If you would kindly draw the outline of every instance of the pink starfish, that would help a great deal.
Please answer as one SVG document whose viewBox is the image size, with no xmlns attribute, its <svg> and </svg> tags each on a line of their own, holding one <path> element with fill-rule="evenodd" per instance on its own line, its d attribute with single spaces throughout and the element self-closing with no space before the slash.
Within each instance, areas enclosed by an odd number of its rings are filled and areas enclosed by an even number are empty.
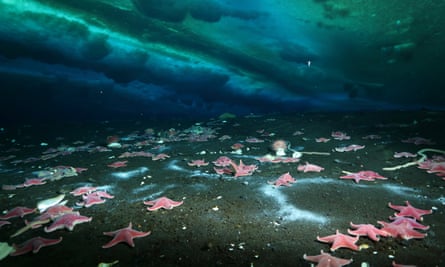
<svg viewBox="0 0 445 267">
<path fill-rule="evenodd" d="M 377 228 L 374 225 L 370 224 L 359 224 L 357 225 L 350 222 L 351 227 L 357 230 L 352 230 L 348 229 L 348 233 L 355 236 L 366 236 L 370 238 L 371 240 L 375 241 L 379 241 L 379 237 L 377 236 L 388 236 L 388 233 Z"/>
<path fill-rule="evenodd" d="M 354 152 L 361 149 L 363 149 L 366 147 L 363 145 L 364 146 L 360 145 L 353 144 L 348 146 L 342 147 L 337 147 L 336 146 L 335 151 L 340 152 L 345 152 L 354 151 Z"/>
<path fill-rule="evenodd" d="M 99 191 L 92 192 L 95 194 L 99 196 L 100 197 L 109 199 L 113 199 L 114 197 L 114 196 L 109 194 L 105 191 L 103 191 L 99 190 Z"/>
<path fill-rule="evenodd" d="M 410 201 L 405 201 L 406 206 L 403 206 L 393 205 L 389 202 L 388 205 L 389 207 L 398 211 L 400 212 L 395 214 L 395 216 L 403 216 L 415 218 L 417 220 L 421 221 L 423 220 L 422 215 L 432 214 L 432 209 L 428 210 L 419 209 L 412 206 L 409 202 Z"/>
<path fill-rule="evenodd" d="M 407 224 L 414 229 L 427 230 L 429 229 L 429 226 L 424 225 L 416 221 L 416 219 L 407 217 L 396 217 L 398 216 L 392 217 L 392 216 L 388 218 L 391 220 L 394 220 L 390 223 L 396 225 L 398 225 L 403 223 L 407 223 Z"/>
<path fill-rule="evenodd" d="M 23 186 L 23 184 L 15 185 L 9 185 L 3 184 L 2 186 L 2 190 L 16 190 L 18 188 L 22 188 Z"/>
<path fill-rule="evenodd" d="M 154 161 L 161 160 L 165 160 L 166 158 L 170 158 L 170 156 L 166 154 L 162 153 L 161 154 L 155 155 L 152 156 L 152 160 Z"/>
<path fill-rule="evenodd" d="M 18 206 L 20 207 L 16 207 L 8 211 L 5 215 L 1 216 L 0 215 L 0 220 L 5 220 L 16 217 L 21 217 L 22 219 L 25 215 L 29 214 L 34 213 L 36 209 L 31 209 L 26 207 L 22 207 Z"/>
<path fill-rule="evenodd" d="M 263 143 L 264 141 L 264 140 L 254 137 L 249 137 L 244 140 L 248 143 Z"/>
<path fill-rule="evenodd" d="M 423 145 L 421 144 L 427 145 L 431 145 L 436 144 L 429 139 L 424 138 L 420 137 L 412 137 L 414 138 L 410 138 L 402 140 L 403 143 L 412 143 L 416 145 Z"/>
<path fill-rule="evenodd" d="M 382 176 L 379 174 L 373 171 L 360 171 L 355 173 L 344 171 L 342 172 L 347 174 L 343 176 L 340 176 L 340 179 L 352 179 L 357 183 L 359 183 L 360 180 L 369 181 L 375 181 L 375 179 L 377 179 L 386 180 L 387 178 Z"/>
<path fill-rule="evenodd" d="M 109 194 L 105 191 L 95 191 L 84 195 L 83 194 L 82 199 L 85 200 L 81 202 L 77 202 L 76 205 L 80 206 L 89 207 L 96 204 L 100 204 L 105 203 L 105 199 L 102 198 L 112 199 L 115 197 Z"/>
<path fill-rule="evenodd" d="M 318 263 L 315 267 L 339 267 L 344 266 L 349 264 L 354 260 L 350 259 L 350 260 L 338 258 L 333 256 L 331 256 L 331 254 L 323 252 L 323 250 L 321 250 L 321 254 L 312 256 L 308 256 L 304 253 L 303 257 L 305 260 Z"/>
<path fill-rule="evenodd" d="M 280 157 L 276 157 L 262 156 L 264 157 L 260 157 L 254 158 L 260 162 L 277 163 L 282 163 L 284 158 Z M 296 158 L 298 163 L 298 161 L 299 159 Z"/>
<path fill-rule="evenodd" d="M 0 221 L 0 227 L 1 229 L 4 225 L 11 224 L 9 221 Z"/>
<path fill-rule="evenodd" d="M 412 238 L 420 239 L 424 238 L 427 234 L 416 231 L 412 226 L 411 226 L 409 222 L 394 223 L 389 223 L 381 221 L 377 222 L 383 226 L 381 230 L 386 232 L 392 237 L 399 237 L 405 240 L 414 239 Z"/>
<path fill-rule="evenodd" d="M 306 162 L 305 165 L 300 165 L 297 167 L 298 171 L 302 171 L 306 173 L 307 172 L 320 172 L 324 170 L 324 168 L 320 166 Z"/>
<path fill-rule="evenodd" d="M 379 135 L 373 134 L 369 134 L 371 135 L 363 136 L 362 139 L 371 139 L 369 140 L 381 139 L 381 136 Z"/>
<path fill-rule="evenodd" d="M 346 133 L 338 131 L 334 132 L 332 132 L 331 135 L 335 140 L 349 140 L 351 137 L 346 134 Z"/>
<path fill-rule="evenodd" d="M 399 264 L 394 261 L 392 261 L 392 266 L 395 267 L 418 267 L 415 265 L 409 265 L 403 264 Z"/>
<path fill-rule="evenodd" d="M 76 205 L 85 207 L 87 208 L 97 204 L 100 204 L 105 203 L 106 200 L 102 198 L 101 197 L 100 195 L 95 192 L 87 194 L 86 194 L 82 196 L 83 201 L 81 202 L 77 202 Z"/>
<path fill-rule="evenodd" d="M 337 229 L 336 234 L 323 237 L 321 237 L 317 236 L 317 240 L 321 242 L 328 243 L 332 243 L 331 249 L 329 250 L 334 251 L 339 248 L 348 248 L 357 251 L 359 250 L 358 246 L 355 244 L 358 240 L 359 238 L 358 236 L 354 237 L 340 233 Z"/>
<path fill-rule="evenodd" d="M 46 184 L 46 179 L 45 177 L 43 178 L 36 178 L 26 179 L 26 180 L 23 184 L 24 187 L 28 187 L 36 185 L 42 185 Z"/>
<path fill-rule="evenodd" d="M 148 207 L 147 210 L 152 211 L 157 210 L 162 208 L 167 209 L 172 209 L 183 204 L 183 201 L 177 202 L 178 201 L 174 201 L 166 197 L 161 197 L 154 200 L 148 201 L 146 201 L 142 202 L 146 205 L 148 205 L 152 207 Z"/>
<path fill-rule="evenodd" d="M 445 173 L 445 162 L 443 161 L 441 162 L 435 162 L 430 166 L 432 167 L 427 170 L 428 173 Z"/>
<path fill-rule="evenodd" d="M 225 156 L 222 156 L 217 159 L 218 160 L 213 161 L 214 165 L 220 167 L 225 167 L 229 166 L 231 161 L 233 161 L 230 158 Z"/>
<path fill-rule="evenodd" d="M 74 196 L 81 196 L 81 195 L 90 193 L 96 191 L 97 187 L 83 186 L 85 187 L 79 187 L 69 193 L 73 195 Z"/>
<path fill-rule="evenodd" d="M 19 245 L 13 244 L 15 251 L 9 255 L 12 256 L 16 256 L 21 255 L 27 253 L 31 251 L 34 253 L 36 253 L 43 247 L 57 244 L 61 242 L 62 240 L 62 236 L 58 239 L 49 239 L 43 238 L 39 236 L 40 237 L 35 237 L 30 239 Z"/>
<path fill-rule="evenodd" d="M 54 219 L 68 213 L 72 213 L 74 209 L 63 205 L 56 205 L 50 207 L 43 213 L 37 217 L 32 220 L 35 221 L 50 219 Z"/>
<path fill-rule="evenodd" d="M 257 165 L 245 165 L 241 159 L 239 165 L 237 165 L 232 161 L 231 160 L 230 165 L 234 168 L 235 172 L 234 177 L 247 176 L 252 175 L 253 172 L 258 169 Z"/>
<path fill-rule="evenodd" d="M 149 152 L 139 151 L 137 152 L 125 152 L 119 156 L 117 157 L 120 158 L 137 157 L 137 156 L 146 157 L 152 157 L 153 155 L 153 154 Z"/>
<path fill-rule="evenodd" d="M 197 167 L 206 166 L 210 163 L 203 161 L 205 160 L 193 160 L 193 161 L 186 163 L 190 166 L 195 166 Z"/>
<path fill-rule="evenodd" d="M 288 157 L 283 157 L 282 159 L 281 157 L 281 162 L 286 163 L 294 163 L 299 162 L 300 158 Z"/>
<path fill-rule="evenodd" d="M 81 173 L 88 170 L 88 168 L 76 167 L 74 168 L 76 173 Z"/>
<path fill-rule="evenodd" d="M 75 225 L 86 222 L 90 222 L 92 219 L 92 217 L 88 217 L 80 215 L 77 211 L 72 213 L 68 213 L 61 216 L 56 219 L 49 227 L 45 227 L 44 230 L 46 233 L 52 232 L 58 229 L 61 229 L 66 228 L 70 231 L 72 231 Z"/>
<path fill-rule="evenodd" d="M 143 237 L 147 236 L 151 234 L 151 231 L 145 232 L 135 231 L 137 230 L 132 229 L 132 223 L 130 222 L 128 227 L 119 229 L 115 231 L 109 232 L 105 232 L 102 234 L 110 236 L 114 236 L 112 240 L 106 244 L 101 247 L 104 248 L 109 248 L 121 242 L 125 242 L 132 247 L 136 246 L 135 245 L 133 239 L 136 238 Z"/>
<path fill-rule="evenodd" d="M 287 172 L 279 177 L 276 181 L 267 183 L 272 184 L 276 186 L 280 186 L 282 185 L 287 186 L 291 186 L 291 184 L 296 182 L 295 178 L 292 177 L 289 172 Z"/>
<path fill-rule="evenodd" d="M 115 162 L 111 164 L 107 165 L 108 167 L 115 168 L 125 167 L 127 166 L 127 162 L 129 161 L 119 161 Z"/>
<path fill-rule="evenodd" d="M 404 157 L 407 158 L 412 157 L 416 157 L 417 155 L 418 154 L 414 154 L 409 152 L 395 152 L 393 157 L 396 158 L 400 158 Z"/>
</svg>

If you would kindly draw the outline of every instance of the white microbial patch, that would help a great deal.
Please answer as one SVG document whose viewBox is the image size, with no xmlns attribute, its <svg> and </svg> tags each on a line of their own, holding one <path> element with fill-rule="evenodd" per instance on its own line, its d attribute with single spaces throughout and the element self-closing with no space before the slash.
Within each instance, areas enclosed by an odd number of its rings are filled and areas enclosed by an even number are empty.
<svg viewBox="0 0 445 267">
<path fill-rule="evenodd" d="M 435 201 L 439 202 L 443 205 L 445 205 L 445 197 L 443 196 L 440 197 L 435 200 Z"/>
<path fill-rule="evenodd" d="M 314 178 L 310 178 L 298 179 L 298 176 L 297 178 L 297 185 L 312 184 L 323 184 L 332 183 L 341 184 L 342 182 L 338 179 L 328 178 L 318 177 Z"/>
<path fill-rule="evenodd" d="M 177 164 L 178 162 L 178 160 L 173 160 L 167 165 L 167 169 L 170 170 L 181 172 L 185 173 L 189 175 L 189 177 L 199 177 L 214 178 L 218 178 L 221 176 L 215 173 L 208 173 L 198 169 L 192 170 L 187 169 L 182 167 Z"/>
<path fill-rule="evenodd" d="M 393 193 L 404 196 L 413 196 L 413 193 L 418 193 L 419 191 L 413 188 L 409 187 L 402 186 L 391 184 L 384 184 L 383 187 L 385 189 L 392 192 Z"/>
<path fill-rule="evenodd" d="M 163 189 L 162 191 L 158 191 L 154 193 L 152 193 L 146 192 L 151 190 L 157 186 L 157 185 L 152 184 L 154 185 L 148 185 L 140 188 L 134 189 L 132 191 L 132 195 L 136 195 L 141 194 L 141 196 L 133 197 L 130 201 L 131 203 L 140 202 L 147 200 L 150 200 L 163 196 L 164 193 Z"/>
<path fill-rule="evenodd" d="M 191 172 L 190 171 L 182 167 L 177 164 L 178 162 L 178 160 L 171 160 L 167 166 L 167 169 L 175 171 L 184 172 L 189 173 L 187 172 Z"/>
<path fill-rule="evenodd" d="M 214 173 L 210 173 L 204 172 L 200 170 L 193 170 L 195 171 L 191 171 L 190 177 L 199 177 L 214 178 L 218 178 L 221 176 L 218 174 Z"/>
<path fill-rule="evenodd" d="M 114 191 L 113 190 L 115 186 L 113 185 L 105 185 L 101 186 L 97 186 L 96 189 L 101 191 L 105 191 L 110 193 Z"/>
<path fill-rule="evenodd" d="M 151 190 L 157 186 L 156 184 L 147 184 L 149 185 L 142 186 L 138 188 L 133 189 L 132 192 L 134 194 L 144 193 L 149 190 Z"/>
<path fill-rule="evenodd" d="M 201 183 L 192 183 L 194 184 L 187 185 L 187 187 L 191 187 L 193 190 L 202 191 L 206 191 L 210 190 L 209 186 L 206 185 Z"/>
<path fill-rule="evenodd" d="M 172 148 L 169 146 L 161 146 L 155 150 L 158 152 L 164 152 L 169 150 Z"/>
<path fill-rule="evenodd" d="M 279 208 L 277 212 L 279 216 L 280 216 L 285 220 L 290 221 L 303 220 L 307 221 L 311 221 L 323 224 L 328 222 L 327 218 L 323 216 L 313 212 L 297 208 L 295 205 L 289 204 L 286 195 L 281 192 L 280 190 L 269 185 L 260 187 L 261 191 L 267 196 L 275 200 Z"/>
<path fill-rule="evenodd" d="M 134 170 L 125 172 L 113 172 L 111 175 L 115 178 L 122 179 L 124 180 L 132 178 L 136 176 L 141 175 L 148 171 L 149 169 L 146 167 L 141 167 Z"/>
</svg>

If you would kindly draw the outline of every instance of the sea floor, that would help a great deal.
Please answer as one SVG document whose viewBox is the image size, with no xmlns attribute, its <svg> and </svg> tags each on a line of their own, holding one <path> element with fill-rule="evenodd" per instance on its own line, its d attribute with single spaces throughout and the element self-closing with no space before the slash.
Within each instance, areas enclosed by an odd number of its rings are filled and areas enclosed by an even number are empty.
<svg viewBox="0 0 445 267">
<path fill-rule="evenodd" d="M 59 244 L 40 248 L 39 252 L 7 257 L 0 261 L 1 266 L 32 266 L 37 263 L 43 266 L 97 266 L 100 262 L 120 261 L 116 266 L 312 266 L 302 255 L 317 255 L 322 250 L 340 258 L 354 259 L 350 266 L 360 266 L 364 261 L 371 266 L 392 266 L 392 262 L 421 266 L 445 266 L 445 181 L 439 176 L 413 166 L 387 172 L 381 168 L 401 165 L 420 158 L 394 158 L 396 152 L 416 152 L 425 147 L 445 151 L 444 131 L 445 113 L 423 111 L 417 112 L 305 113 L 286 115 L 249 116 L 224 120 L 194 121 L 136 121 L 35 124 L 9 126 L 1 124 L 0 141 L 0 184 L 6 186 L 0 192 L 0 213 L 18 206 L 34 208 L 38 202 L 64 193 L 68 206 L 93 219 L 89 222 L 77 224 L 72 231 L 61 229 L 46 234 L 43 227 L 29 230 L 15 237 L 9 237 L 39 214 L 9 219 L 10 224 L 0 228 L 0 242 L 19 244 L 33 237 L 63 238 Z M 405 200 L 420 209 L 434 209 L 432 214 L 423 216 L 422 224 L 429 225 L 426 238 L 405 240 L 392 237 L 383 237 L 377 242 L 361 236 L 357 244 L 364 248 L 359 251 L 343 248 L 330 252 L 330 245 L 316 240 L 317 236 L 333 235 L 337 229 L 346 234 L 350 223 L 379 225 L 376 221 L 387 221 L 395 212 L 387 204 L 404 205 Z M 87 169 L 76 176 L 66 177 L 39 185 L 13 189 L 6 185 L 18 185 L 36 176 L 32 173 L 57 167 L 68 166 Z M 277 138 L 289 142 L 292 149 L 303 153 L 299 162 L 288 163 L 261 162 L 257 159 L 274 152 L 269 148 Z M 259 166 L 251 175 L 234 178 L 232 174 L 217 174 L 212 162 L 225 155 L 235 162 Z M 131 221 L 135 230 L 152 233 L 148 236 L 134 239 L 135 247 L 122 243 L 106 249 L 101 247 L 113 238 L 102 233 L 126 227 Z M 115 197 L 87 208 L 76 205 L 83 197 L 70 195 L 71 190 L 87 185 L 97 187 Z M 148 211 L 143 201 L 157 198 L 164 195 L 183 204 L 170 210 Z M 357 182 L 340 178 L 344 171 L 357 172 L 363 170 L 372 170 L 389 179 Z M 274 187 L 271 183 L 288 171 L 297 181 L 289 186 Z M 169 156 L 161 161 L 142 156 L 119 158 L 124 152 L 142 152 L 157 155 L 163 153 Z M 323 167 L 322 172 L 301 172 L 296 167 L 307 162 Z M 107 136 L 118 136 L 123 147 L 106 149 Z M 358 151 L 338 152 L 334 149 L 354 144 L 366 146 Z M 348 140 L 334 140 L 331 134 L 339 130 L 352 138 Z M 201 167 L 189 166 L 189 162 L 201 159 L 210 164 Z M 127 161 L 126 166 L 115 168 L 107 166 L 117 161 Z M 231 147 L 237 143 L 242 144 L 241 154 Z M 327 143 L 317 143 L 315 138 L 330 138 Z M 427 152 L 428 158 L 444 154 L 439 152 Z M 304 152 L 324 152 L 330 155 L 309 154 Z M 422 144 L 413 144 L 416 139 Z"/>
</svg>

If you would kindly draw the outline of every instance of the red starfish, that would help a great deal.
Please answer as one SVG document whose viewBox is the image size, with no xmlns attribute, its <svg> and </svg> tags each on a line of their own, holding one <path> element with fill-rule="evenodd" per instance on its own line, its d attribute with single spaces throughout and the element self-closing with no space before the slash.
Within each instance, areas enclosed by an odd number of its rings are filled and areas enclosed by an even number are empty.
<svg viewBox="0 0 445 267">
<path fill-rule="evenodd" d="M 148 201 L 146 201 L 142 202 L 146 205 L 150 205 L 152 207 L 148 207 L 147 210 L 152 211 L 157 210 L 162 208 L 167 209 L 172 209 L 183 204 L 183 201 L 177 202 L 178 201 L 174 201 L 166 197 L 161 197 L 154 200 Z"/>
<path fill-rule="evenodd" d="M 144 237 L 150 235 L 151 231 L 146 232 L 142 232 L 138 231 L 132 229 L 132 223 L 130 222 L 128 227 L 119 229 L 115 231 L 109 232 L 105 232 L 102 234 L 110 236 L 114 236 L 114 237 L 111 241 L 101 247 L 104 248 L 108 248 L 113 246 L 121 242 L 125 242 L 132 247 L 136 246 L 135 245 L 133 241 L 134 238 Z"/>
<path fill-rule="evenodd" d="M 15 250 L 15 252 L 11 253 L 10 256 L 16 256 L 21 255 L 27 253 L 31 251 L 36 254 L 40 249 L 41 248 L 45 246 L 48 246 L 60 243 L 62 240 L 62 236 L 58 239 L 49 239 L 43 238 L 39 236 L 40 237 L 35 237 L 30 239 L 19 245 L 13 244 L 13 246 Z"/>
<path fill-rule="evenodd" d="M 331 249 L 329 250 L 334 251 L 339 248 L 343 248 L 341 247 L 347 248 L 358 251 L 359 249 L 357 245 L 355 244 L 358 240 L 359 238 L 358 236 L 354 237 L 340 233 L 339 230 L 336 230 L 336 234 L 323 237 L 321 237 L 317 236 L 317 240 L 321 242 L 330 243 L 332 243 Z"/>
<path fill-rule="evenodd" d="M 352 259 L 348 260 L 339 258 L 332 256 L 328 253 L 324 253 L 321 249 L 321 254 L 312 256 L 307 256 L 305 253 L 303 256 L 304 259 L 310 261 L 318 263 L 316 267 L 339 267 L 350 264 L 353 260 Z"/>
<path fill-rule="evenodd" d="M 409 202 L 410 201 L 405 201 L 406 206 L 403 206 L 393 205 L 389 202 L 388 205 L 389 207 L 398 211 L 400 212 L 395 214 L 395 216 L 402 216 L 411 217 L 421 221 L 423 220 L 422 215 L 432 214 L 432 210 L 425 210 L 416 208 L 412 206 Z"/>
</svg>

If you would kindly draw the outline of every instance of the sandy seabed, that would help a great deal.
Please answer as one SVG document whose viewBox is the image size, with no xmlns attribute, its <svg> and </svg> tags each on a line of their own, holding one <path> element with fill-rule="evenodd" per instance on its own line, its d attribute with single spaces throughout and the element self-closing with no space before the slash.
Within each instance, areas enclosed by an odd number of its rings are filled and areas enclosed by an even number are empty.
<svg viewBox="0 0 445 267">
<path fill-rule="evenodd" d="M 33 178 L 33 172 L 60 165 L 89 168 L 77 176 L 50 181 L 43 185 L 0 191 L 0 211 L 5 211 L 17 206 L 36 207 L 36 202 L 66 192 L 67 206 L 72 206 L 83 215 L 93 217 L 91 222 L 76 225 L 72 232 L 64 229 L 45 234 L 43 227 L 30 230 L 14 238 L 9 237 L 36 215 L 10 219 L 11 224 L 0 228 L 0 242 L 19 244 L 33 237 L 64 238 L 59 244 L 42 248 L 39 252 L 7 257 L 0 261 L 1 266 L 33 266 L 37 263 L 42 266 L 96 266 L 101 262 L 119 261 L 118 266 L 311 266 L 303 258 L 303 254 L 316 255 L 322 250 L 329 252 L 330 245 L 316 241 L 316 237 L 334 234 L 336 230 L 346 234 L 350 223 L 378 225 L 377 221 L 388 221 L 395 211 L 388 207 L 388 202 L 402 206 L 407 199 L 414 207 L 434 210 L 433 214 L 424 216 L 422 223 L 430 226 L 424 239 L 403 240 L 399 238 L 382 237 L 378 243 L 362 236 L 356 244 L 370 246 L 359 251 L 342 248 L 332 252 L 333 256 L 354 260 L 349 266 L 360 266 L 363 261 L 373 266 L 391 266 L 391 262 L 421 266 L 445 266 L 445 250 L 444 179 L 414 166 L 386 172 L 382 168 L 406 163 L 414 159 L 394 158 L 394 152 L 415 152 L 427 147 L 444 151 L 443 130 L 445 113 L 424 111 L 418 112 L 309 113 L 281 115 L 249 116 L 226 120 L 192 121 L 128 121 L 92 123 L 36 124 L 5 126 L 0 135 L 0 183 L 5 185 L 22 183 L 26 178 Z M 275 139 L 285 139 L 294 150 L 327 152 L 331 155 L 303 155 L 299 163 L 260 163 L 256 158 L 272 153 L 270 146 Z M 105 146 L 106 137 L 112 135 L 119 136 L 124 147 L 102 152 L 78 151 L 45 160 L 40 158 L 48 148 L 74 147 L 91 142 L 91 147 Z M 216 175 L 212 162 L 221 156 L 227 156 L 235 161 L 258 165 L 258 170 L 251 175 L 235 178 L 230 175 Z M 115 196 L 102 204 L 84 208 L 74 205 L 82 199 L 69 194 L 73 189 L 86 185 L 97 186 Z M 112 239 L 102 233 L 128 226 L 130 221 L 138 231 L 151 231 L 151 236 L 135 239 L 135 248 L 123 243 L 107 249 L 101 247 Z M 147 211 L 143 202 L 160 196 L 166 196 L 174 200 L 183 200 L 184 204 L 171 210 Z M 362 170 L 373 170 L 389 179 L 368 182 L 339 179 L 343 171 L 356 172 Z M 158 162 L 146 157 L 118 158 L 123 152 L 140 151 L 169 154 L 169 158 Z M 288 187 L 275 187 L 269 183 L 288 171 L 298 181 Z M 307 162 L 324 167 L 320 173 L 297 171 L 297 165 Z M 353 152 L 334 152 L 335 148 L 352 144 L 365 145 L 364 149 Z M 335 131 L 342 131 L 351 136 L 351 140 L 333 140 L 330 133 Z M 434 143 L 417 145 L 401 141 L 415 137 L 422 137 Z M 206 141 L 189 138 L 192 133 L 202 134 L 201 129 L 212 134 Z M 147 137 L 142 135 L 147 127 L 155 130 L 150 142 L 137 145 Z M 202 158 L 210 165 L 192 168 L 187 162 Z M 128 160 L 127 166 L 115 169 L 106 166 L 118 160 Z M 242 154 L 233 154 L 231 146 L 236 143 L 244 144 Z M 260 143 L 250 143 L 245 140 L 251 136 L 265 141 Z M 331 138 L 328 143 L 317 143 L 314 138 Z M 380 136 L 380 139 L 362 139 L 370 134 Z M 160 143 L 159 140 L 172 136 L 179 138 Z M 220 140 L 226 134 L 230 139 Z M 441 153 L 428 153 L 429 157 Z"/>
</svg>

